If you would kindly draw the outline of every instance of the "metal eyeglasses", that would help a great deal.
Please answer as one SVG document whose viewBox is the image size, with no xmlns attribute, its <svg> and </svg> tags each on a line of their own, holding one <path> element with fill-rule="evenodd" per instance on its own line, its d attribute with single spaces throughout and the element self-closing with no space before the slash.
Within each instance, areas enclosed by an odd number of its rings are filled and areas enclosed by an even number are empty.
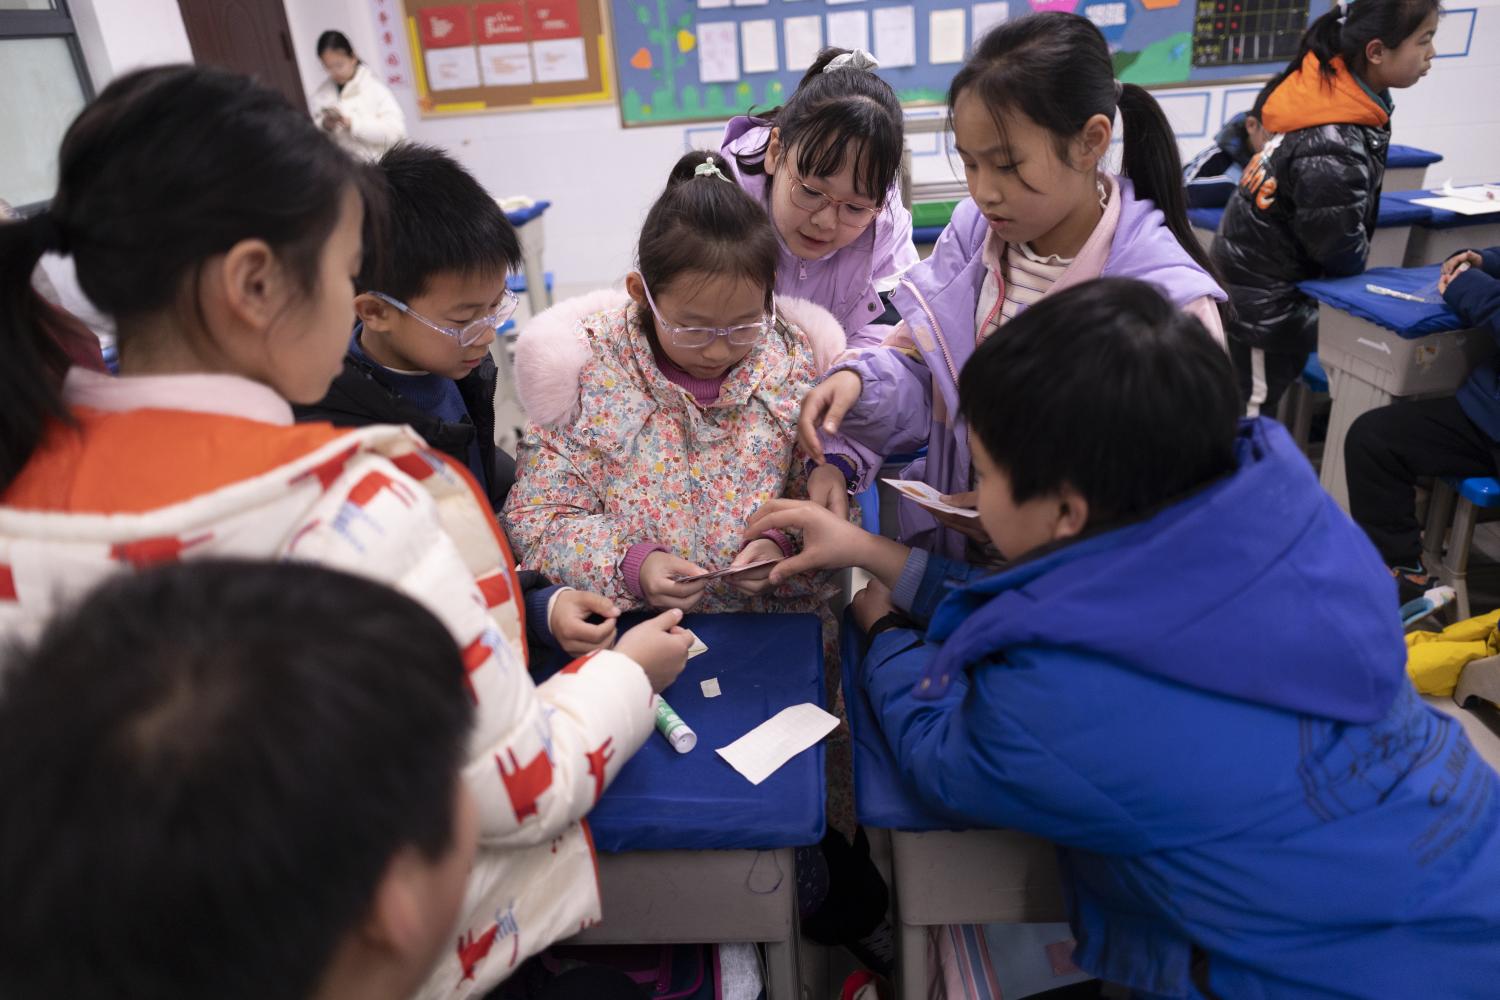
<svg viewBox="0 0 1500 1000">
<path fill-rule="evenodd" d="M 373 295 L 435 331 L 456 340 L 460 346 L 471 346 L 488 333 L 495 333 L 502 324 L 514 314 L 518 303 L 518 297 L 507 288 L 501 298 L 498 306 L 494 312 L 478 318 L 460 328 L 444 326 L 413 310 L 406 304 L 382 292 L 374 292 Z"/>
<path fill-rule="evenodd" d="M 838 200 L 808 185 L 793 172 L 791 176 L 790 196 L 793 206 L 814 214 L 830 204 L 835 206 L 839 224 L 852 229 L 861 229 L 869 225 L 879 212 L 879 208 Z"/>
<path fill-rule="evenodd" d="M 665 334 L 674 346 L 692 349 L 707 347 L 718 336 L 726 337 L 730 344 L 738 346 L 751 346 L 773 329 L 775 308 L 773 295 L 772 311 L 756 323 L 725 327 L 697 327 L 677 326 L 664 319 L 643 279 L 642 287 L 657 324 L 658 335 Z"/>
</svg>

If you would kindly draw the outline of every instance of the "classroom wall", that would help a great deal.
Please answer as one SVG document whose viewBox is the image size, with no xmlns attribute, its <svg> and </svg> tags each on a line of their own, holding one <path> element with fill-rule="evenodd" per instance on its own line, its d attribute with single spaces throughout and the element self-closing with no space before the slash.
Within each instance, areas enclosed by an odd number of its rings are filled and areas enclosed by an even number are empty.
<svg viewBox="0 0 1500 1000">
<path fill-rule="evenodd" d="M 406 114 L 412 138 L 445 147 L 497 195 L 526 194 L 555 203 L 546 217 L 547 262 L 564 294 L 617 280 L 629 267 L 638 226 L 676 157 L 687 149 L 715 145 L 719 127 L 712 124 L 622 129 L 615 105 L 422 119 L 410 87 L 395 88 Z M 1486 99 L 1500 77 L 1500 0 L 1459 0 L 1450 6 L 1438 39 L 1439 56 L 1429 77 L 1416 87 L 1398 94 L 1393 141 L 1440 151 L 1447 159 L 1429 172 L 1430 185 L 1451 178 L 1458 183 L 1500 180 L 1500 105 Z M 176 0 L 74 0 L 73 7 L 96 86 L 134 66 L 191 58 Z M 285 0 L 303 82 L 310 93 L 324 78 L 314 50 L 317 34 L 330 27 L 345 31 L 359 52 L 377 52 L 372 0 Z M 1185 159 L 1208 143 L 1225 118 L 1250 105 L 1259 84 L 1158 91 L 1158 97 L 1176 130 Z M 919 181 L 953 177 L 947 144 L 937 136 L 915 141 L 914 172 Z"/>
</svg>

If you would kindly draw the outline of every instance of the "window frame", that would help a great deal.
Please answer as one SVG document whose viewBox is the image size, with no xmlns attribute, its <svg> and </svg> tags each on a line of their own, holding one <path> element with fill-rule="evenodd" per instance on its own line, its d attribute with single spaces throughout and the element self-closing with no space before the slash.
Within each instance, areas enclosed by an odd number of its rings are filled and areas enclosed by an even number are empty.
<svg viewBox="0 0 1500 1000">
<path fill-rule="evenodd" d="M 85 105 L 94 100 L 95 92 L 78 34 L 67 0 L 51 0 L 53 7 L 49 10 L 0 10 L 0 41 L 52 38 L 62 38 L 68 49 L 76 72 Z M 11 206 L 22 217 L 46 208 L 48 201 Z"/>
</svg>

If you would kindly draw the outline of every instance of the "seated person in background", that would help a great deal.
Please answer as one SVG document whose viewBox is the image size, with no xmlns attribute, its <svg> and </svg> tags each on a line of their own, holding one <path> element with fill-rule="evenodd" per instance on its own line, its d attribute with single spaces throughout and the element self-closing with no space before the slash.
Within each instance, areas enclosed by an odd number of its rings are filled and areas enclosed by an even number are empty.
<svg viewBox="0 0 1500 1000">
<path fill-rule="evenodd" d="M 1351 426 L 1345 441 L 1345 462 L 1351 516 L 1368 534 L 1398 582 L 1402 602 L 1413 599 L 1434 584 L 1422 562 L 1422 538 L 1416 514 L 1415 487 L 1419 478 L 1438 476 L 1465 478 L 1496 475 L 1496 450 L 1500 445 L 1500 354 L 1478 365 L 1455 396 L 1432 399 L 1404 400 L 1362 414 Z M 1455 255 L 1444 263 L 1439 285 L 1445 301 L 1466 324 L 1500 337 L 1500 246 L 1481 252 L 1469 250 Z"/>
<path fill-rule="evenodd" d="M 1221 207 L 1227 203 L 1250 160 L 1263 149 L 1268 136 L 1261 119 L 1261 109 L 1273 86 L 1269 83 L 1258 95 L 1251 109 L 1236 115 L 1227 120 L 1216 135 L 1213 144 L 1200 152 L 1184 167 L 1183 174 L 1189 208 Z"/>
<path fill-rule="evenodd" d="M 1200 325 L 1143 284 L 1115 278 L 1076 287 L 1039 302 L 982 345 L 960 375 L 961 410 L 976 454 L 978 517 L 1010 566 L 950 590 L 957 573 L 939 557 L 912 553 L 903 574 L 898 543 L 865 534 L 809 504 L 773 503 L 747 530 L 803 528 L 804 551 L 774 574 L 846 564 L 856 558 L 896 589 L 867 591 L 854 607 L 871 640 L 861 671 L 869 700 L 910 788 L 957 825 L 1021 829 L 1058 843 L 1080 969 L 1148 996 L 1373 996 L 1490 997 L 1500 974 L 1500 781 L 1458 725 L 1422 702 L 1410 686 L 1391 582 L 1369 542 L 1332 502 L 1283 428 L 1267 419 L 1241 420 L 1231 361 Z M 922 632 L 890 616 L 895 604 L 929 625 Z"/>
<path fill-rule="evenodd" d="M 498 328 L 515 310 L 516 298 L 506 287 L 506 273 L 520 263 L 519 237 L 495 201 L 463 167 L 436 148 L 403 142 L 386 153 L 376 165 L 386 199 L 384 241 L 370 234 L 354 307 L 358 318 L 341 371 L 320 403 L 293 407 L 299 422 L 327 421 L 339 426 L 409 424 L 425 441 L 466 466 L 498 512 L 516 476 L 514 459 L 496 447 L 494 404 L 498 369 L 489 352 Z M 535 572 L 522 574 L 529 644 L 560 648 L 574 657 L 612 643 L 618 610 L 600 595 L 559 587 Z M 366 229 L 381 225 L 377 217 Z"/>
<path fill-rule="evenodd" d="M 308 564 L 201 560 L 112 578 L 50 623 L 37 642 L 11 651 L 0 673 L 0 762 L 0 993 L 9 1000 L 80 997 L 406 1000 L 450 949 L 477 842 L 477 812 L 462 775 L 473 714 L 462 656 L 445 626 L 419 604 L 382 584 Z"/>
</svg>

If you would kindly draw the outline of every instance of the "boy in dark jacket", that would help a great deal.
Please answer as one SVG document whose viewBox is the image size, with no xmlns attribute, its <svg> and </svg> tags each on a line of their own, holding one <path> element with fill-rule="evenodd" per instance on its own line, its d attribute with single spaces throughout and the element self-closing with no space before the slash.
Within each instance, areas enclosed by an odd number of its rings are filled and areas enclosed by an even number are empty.
<svg viewBox="0 0 1500 1000">
<path fill-rule="evenodd" d="M 960 375 L 960 412 L 974 444 L 978 520 L 1010 564 L 988 576 L 868 534 L 807 502 L 777 501 L 748 530 L 802 528 L 805 548 L 771 575 L 858 562 L 892 589 L 861 592 L 852 608 L 870 643 L 852 699 L 866 697 L 907 792 L 956 828 L 1013 828 L 1057 843 L 1079 968 L 1143 997 L 1307 998 L 1394 997 L 1491 998 L 1500 979 L 1500 780 L 1454 720 L 1423 703 L 1409 683 L 1393 584 L 1364 535 L 1338 510 L 1285 430 L 1269 419 L 1238 420 L 1230 362 L 1201 326 L 1141 283 L 1105 278 L 1044 298 L 979 347 Z M 901 621 L 896 606 L 926 627 Z"/>
<path fill-rule="evenodd" d="M 1500 354 L 1478 365 L 1455 396 L 1397 402 L 1361 415 L 1350 428 L 1344 444 L 1351 516 L 1367 533 L 1398 580 L 1404 601 L 1420 595 L 1432 583 L 1420 559 L 1422 545 L 1415 507 L 1415 486 L 1418 478 L 1434 476 L 1470 477 L 1495 475 L 1500 444 Z M 1445 261 L 1440 286 L 1447 303 L 1468 325 L 1488 331 L 1500 343 L 1500 246 L 1480 252 L 1466 250 Z"/>
<path fill-rule="evenodd" d="M 1390 138 L 1391 90 L 1413 86 L 1430 66 L 1439 9 L 1438 0 L 1364 0 L 1331 10 L 1308 27 L 1299 52 L 1264 101 L 1261 118 L 1269 137 L 1261 152 L 1248 164 L 1227 207 L 1210 251 L 1235 312 L 1225 327 L 1247 415 L 1272 414 L 1284 390 L 1297 378 L 1317 343 L 1317 304 L 1296 289 L 1299 282 L 1317 277 L 1354 275 L 1364 271 L 1378 210 Z"/>
<path fill-rule="evenodd" d="M 358 318 L 341 371 L 320 403 L 294 408 L 299 422 L 326 421 L 337 425 L 408 424 L 430 444 L 468 469 L 498 512 L 515 479 L 515 459 L 495 446 L 496 366 L 489 353 L 499 327 L 515 311 L 516 299 L 506 286 L 506 274 L 520 263 L 519 238 L 496 202 L 466 170 L 437 148 L 403 142 L 386 153 L 378 163 L 387 203 L 384 240 L 366 240 L 375 250 L 365 255 L 354 306 Z M 561 648 L 574 657 L 613 642 L 617 610 L 605 597 L 554 586 L 537 572 L 522 572 L 529 643 Z M 603 617 L 602 623 L 588 624 L 590 615 Z"/>
</svg>

